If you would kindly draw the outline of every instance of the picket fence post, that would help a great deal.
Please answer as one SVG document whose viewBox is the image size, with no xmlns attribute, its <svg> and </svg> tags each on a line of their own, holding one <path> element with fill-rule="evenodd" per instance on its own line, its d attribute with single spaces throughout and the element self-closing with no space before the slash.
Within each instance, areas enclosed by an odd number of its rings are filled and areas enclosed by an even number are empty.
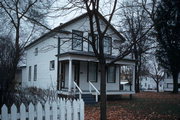
<svg viewBox="0 0 180 120">
<path fill-rule="evenodd" d="M 26 108 L 24 104 L 22 103 L 20 107 L 20 120 L 26 120 Z"/>
<path fill-rule="evenodd" d="M 45 120 L 50 120 L 50 106 L 48 102 L 46 102 L 45 105 Z"/>
<path fill-rule="evenodd" d="M 17 108 L 14 103 L 11 107 L 11 120 L 17 120 Z"/>
<path fill-rule="evenodd" d="M 72 114 L 71 103 L 69 99 L 66 104 L 67 112 L 67 120 L 72 120 Z"/>
<path fill-rule="evenodd" d="M 43 116 L 42 115 L 42 105 L 40 103 L 39 101 L 36 107 L 37 113 L 37 120 L 42 120 Z"/>
<path fill-rule="evenodd" d="M 60 106 L 61 104 L 60 108 L 61 106 L 60 110 L 60 114 L 61 112 L 60 117 L 61 119 L 59 120 L 65 120 L 65 99 L 61 99 L 61 100 L 60 104 L 61 102 Z"/>
<path fill-rule="evenodd" d="M 1 112 L 2 120 L 8 120 L 8 109 L 6 105 L 3 105 L 2 109 L 1 107 Z"/>
<path fill-rule="evenodd" d="M 80 120 L 84 120 L 84 102 L 81 98 L 79 104 L 80 108 L 79 106 L 80 110 Z"/>
<path fill-rule="evenodd" d="M 52 110 L 53 116 L 53 120 L 57 120 L 57 105 L 55 101 L 52 103 Z"/>
<path fill-rule="evenodd" d="M 74 98 L 73 103 L 73 120 L 78 120 L 78 105 L 76 100 Z"/>
<path fill-rule="evenodd" d="M 28 107 L 29 113 L 28 115 L 29 119 L 30 120 L 34 120 L 34 115 L 35 111 L 34 113 L 34 107 L 32 103 L 30 103 Z"/>
</svg>

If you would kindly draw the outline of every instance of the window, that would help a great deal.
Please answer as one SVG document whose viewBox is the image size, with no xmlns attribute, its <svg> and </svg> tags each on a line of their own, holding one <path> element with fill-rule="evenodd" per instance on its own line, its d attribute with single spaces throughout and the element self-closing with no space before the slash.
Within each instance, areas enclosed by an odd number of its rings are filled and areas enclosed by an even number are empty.
<svg viewBox="0 0 180 120">
<path fill-rule="evenodd" d="M 37 65 L 34 65 L 34 81 L 37 81 Z"/>
<path fill-rule="evenodd" d="M 38 48 L 35 48 L 35 52 L 34 53 L 36 57 L 38 54 Z"/>
<path fill-rule="evenodd" d="M 130 66 L 125 65 L 121 65 L 120 70 L 121 70 L 120 73 L 120 78 L 130 84 L 132 84 L 133 78 L 133 68 Z"/>
<path fill-rule="evenodd" d="M 115 41 L 111 44 L 114 44 L 111 46 L 115 49 L 119 49 L 121 45 L 121 41 L 119 40 L 113 40 Z"/>
<path fill-rule="evenodd" d="M 95 82 L 97 82 L 97 75 L 98 71 L 97 68 L 98 64 L 94 62 L 88 62 L 88 81 Z"/>
<path fill-rule="evenodd" d="M 82 50 L 83 48 L 83 32 L 74 30 L 72 32 L 72 50 Z"/>
<path fill-rule="evenodd" d="M 89 38 L 88 47 L 88 51 L 93 52 L 93 49 L 91 43 L 90 45 L 90 40 L 92 43 L 92 36 L 93 35 L 89 34 Z M 96 33 L 95 35 L 95 40 L 96 50 L 98 47 L 98 37 Z"/>
<path fill-rule="evenodd" d="M 107 54 L 111 54 L 112 52 L 112 38 L 110 37 L 105 36 L 104 39 L 104 53 Z"/>
<path fill-rule="evenodd" d="M 31 81 L 31 66 L 29 66 L 29 69 L 28 80 Z"/>
<path fill-rule="evenodd" d="M 55 61 L 53 60 L 51 61 L 50 62 L 50 70 L 54 70 L 55 68 Z"/>
<path fill-rule="evenodd" d="M 116 71 L 116 67 L 114 66 L 109 66 L 107 72 L 107 82 L 110 83 L 115 83 Z"/>
<path fill-rule="evenodd" d="M 167 83 L 167 88 L 168 88 L 172 89 L 173 87 L 173 83 Z"/>
</svg>

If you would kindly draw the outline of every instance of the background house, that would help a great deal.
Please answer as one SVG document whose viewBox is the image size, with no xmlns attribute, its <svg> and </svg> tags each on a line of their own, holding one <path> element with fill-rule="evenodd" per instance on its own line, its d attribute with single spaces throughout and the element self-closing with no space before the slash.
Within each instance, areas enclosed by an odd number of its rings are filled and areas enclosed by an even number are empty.
<svg viewBox="0 0 180 120">
<path fill-rule="evenodd" d="M 152 78 L 147 76 L 142 76 L 144 77 L 141 77 L 140 85 L 142 85 L 140 87 L 142 91 L 153 91 L 151 90 L 156 91 L 157 88 L 156 83 Z M 164 91 L 164 86 L 163 88 L 164 84 L 164 81 L 160 81 L 159 86 L 159 91 L 162 92 Z"/>
<path fill-rule="evenodd" d="M 173 79 L 171 74 L 167 72 L 165 73 L 164 86 L 164 91 L 173 91 Z M 178 81 L 179 89 L 178 89 L 180 92 L 180 73 L 178 77 Z"/>
</svg>

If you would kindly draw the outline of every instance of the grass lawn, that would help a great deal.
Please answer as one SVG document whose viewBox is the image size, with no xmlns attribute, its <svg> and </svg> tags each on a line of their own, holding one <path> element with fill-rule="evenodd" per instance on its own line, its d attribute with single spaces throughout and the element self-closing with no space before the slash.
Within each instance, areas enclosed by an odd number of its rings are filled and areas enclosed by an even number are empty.
<svg viewBox="0 0 180 120">
<path fill-rule="evenodd" d="M 132 100 L 129 99 L 129 96 L 124 96 L 120 99 L 118 100 L 108 101 L 107 108 L 108 120 L 180 120 L 180 94 L 165 93 L 147 92 L 142 92 L 134 95 Z M 99 120 L 99 116 L 100 111 L 99 104 L 95 105 L 86 105 L 85 108 L 85 120 Z"/>
</svg>

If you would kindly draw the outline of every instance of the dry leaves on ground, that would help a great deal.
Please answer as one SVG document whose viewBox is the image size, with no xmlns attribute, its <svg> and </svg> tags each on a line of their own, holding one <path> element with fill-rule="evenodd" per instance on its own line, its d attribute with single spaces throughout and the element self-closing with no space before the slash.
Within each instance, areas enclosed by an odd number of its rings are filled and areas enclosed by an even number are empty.
<svg viewBox="0 0 180 120">
<path fill-rule="evenodd" d="M 132 100 L 127 99 L 127 97 L 114 101 L 108 101 L 107 108 L 107 116 L 108 120 L 180 120 L 180 94 L 163 93 L 147 92 L 143 92 L 134 95 Z M 85 108 L 85 120 L 99 120 L 100 118 L 100 110 L 99 105 L 86 105 Z"/>
</svg>

